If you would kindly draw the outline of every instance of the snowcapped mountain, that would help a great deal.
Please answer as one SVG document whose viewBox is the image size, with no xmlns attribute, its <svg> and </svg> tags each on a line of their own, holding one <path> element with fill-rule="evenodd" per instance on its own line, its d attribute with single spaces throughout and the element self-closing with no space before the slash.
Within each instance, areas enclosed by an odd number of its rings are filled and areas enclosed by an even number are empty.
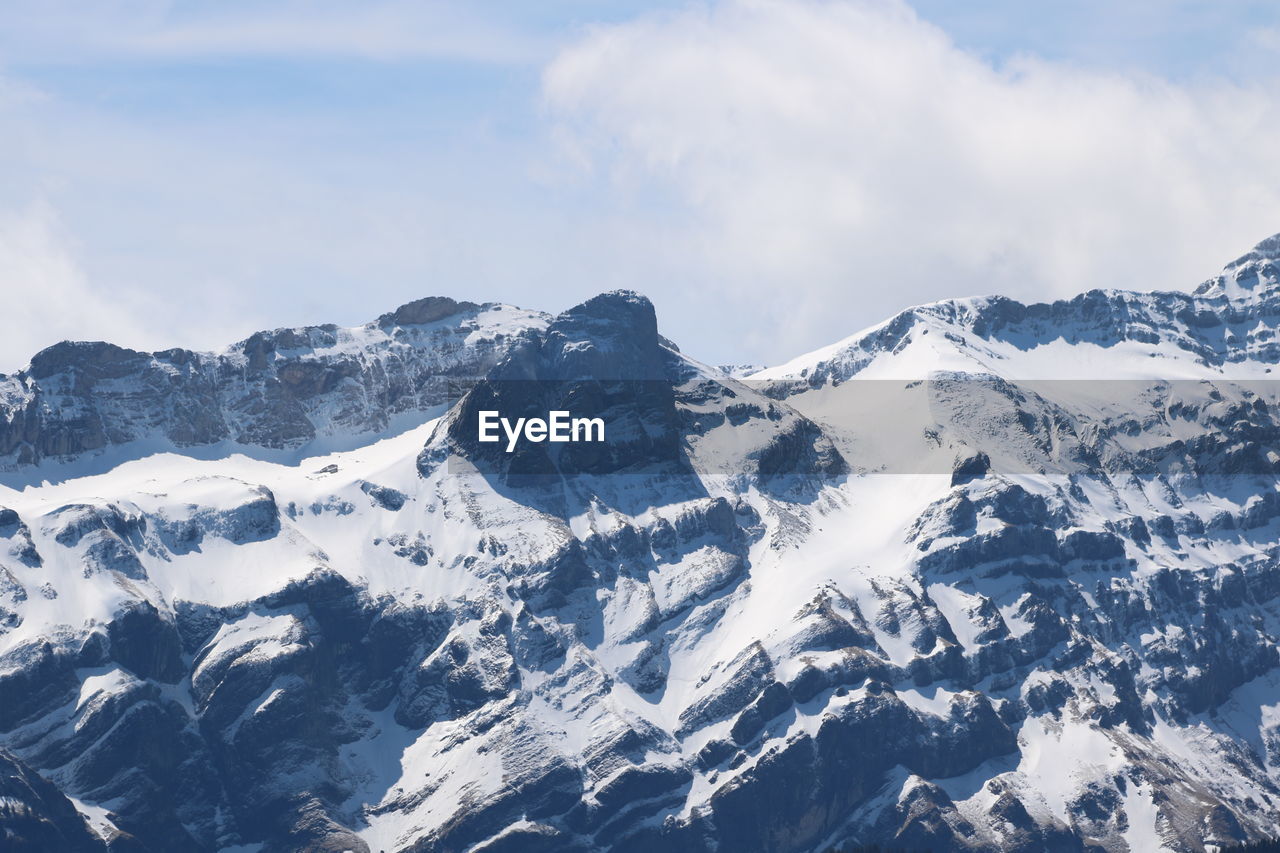
<svg viewBox="0 0 1280 853">
<path fill-rule="evenodd" d="M 548 316 L 494 303 L 482 305 L 430 296 L 408 304 L 360 328 L 345 329 L 330 325 L 260 332 L 220 353 L 199 353 L 178 349 L 146 354 L 103 343 L 62 343 L 40 352 L 25 371 L 0 378 L 0 468 L 107 451 L 108 462 L 162 449 L 209 447 L 215 455 L 237 448 L 279 451 L 357 445 L 391 429 L 422 421 L 422 415 L 449 402 L 450 380 L 480 376 L 500 360 L 509 344 L 524 332 L 545 327 Z"/>
<path fill-rule="evenodd" d="M 988 372 L 1010 379 L 1170 379 L 1263 378 L 1280 359 L 1280 288 L 1280 236 L 1276 234 L 1227 266 L 1220 275 L 1203 283 L 1193 293 L 1092 290 L 1066 301 L 1027 305 L 1002 297 L 949 300 L 910 309 L 875 327 L 779 366 L 754 372 L 749 378 L 764 380 L 802 380 L 815 387 L 855 378 L 917 379 L 939 369 Z"/>
<path fill-rule="evenodd" d="M 422 299 L 357 330 L 322 327 L 262 333 L 219 354 L 130 352 L 104 344 L 59 344 L 0 388 L 0 830 L 34 850 L 205 851 L 815 851 L 869 842 L 935 850 L 1198 851 L 1280 832 L 1280 406 L 1268 375 L 1280 362 L 1280 236 L 1264 242 L 1192 294 L 1097 291 L 1045 306 L 978 298 L 920 306 L 836 345 L 750 376 L 697 363 L 660 335 L 653 306 L 636 293 L 606 293 L 554 317 L 503 306 Z M 560 408 L 603 418 L 611 431 L 604 445 L 526 444 L 513 454 L 476 438 L 480 410 L 528 415 Z"/>
</svg>

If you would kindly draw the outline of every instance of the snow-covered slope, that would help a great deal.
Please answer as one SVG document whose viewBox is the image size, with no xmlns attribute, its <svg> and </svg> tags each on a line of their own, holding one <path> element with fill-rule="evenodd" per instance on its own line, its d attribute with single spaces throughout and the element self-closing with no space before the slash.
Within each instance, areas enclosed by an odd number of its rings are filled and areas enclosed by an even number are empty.
<svg viewBox="0 0 1280 853">
<path fill-rule="evenodd" d="M 689 360 L 659 335 L 652 305 L 634 293 L 607 293 L 554 317 L 480 306 L 434 320 L 445 332 L 415 333 L 404 320 L 343 333 L 298 357 L 277 339 L 261 389 L 302 363 L 334 368 L 332 347 L 346 345 L 363 372 L 300 401 L 314 430 L 273 446 L 226 437 L 180 442 L 149 400 L 117 394 L 135 375 L 77 385 L 80 363 L 53 384 L 35 367 L 9 385 L 40 390 L 40 418 L 23 439 L 32 447 L 92 410 L 103 424 L 150 425 L 121 439 L 117 457 L 91 446 L 58 460 L 16 457 L 0 491 L 0 791 L 18 803 L 17 836 L 122 850 L 818 851 L 861 842 L 940 850 L 1198 850 L 1280 831 L 1280 497 L 1274 472 L 1280 425 L 1266 374 L 1280 359 L 1267 334 L 1280 315 L 1274 238 L 1191 295 L 1107 292 L 1037 307 L 992 298 L 926 305 L 842 343 L 747 379 Z M 604 448 L 534 445 L 510 455 L 474 440 L 475 411 L 489 406 L 518 414 L 562 406 L 605 417 L 614 432 Z M 408 394 L 416 422 L 398 431 L 366 391 L 407 361 L 475 370 L 483 378 L 446 412 L 443 397 Z M 130 369 L 149 376 L 175 363 L 166 355 L 129 357 Z M 232 363 L 245 345 L 199 363 Z"/>
</svg>

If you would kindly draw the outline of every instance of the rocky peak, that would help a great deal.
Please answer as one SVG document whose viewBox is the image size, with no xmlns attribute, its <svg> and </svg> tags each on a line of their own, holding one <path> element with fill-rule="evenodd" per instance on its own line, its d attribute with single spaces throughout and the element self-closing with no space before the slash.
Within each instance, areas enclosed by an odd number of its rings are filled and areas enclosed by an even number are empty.
<svg viewBox="0 0 1280 853">
<path fill-rule="evenodd" d="M 402 305 L 394 311 L 381 315 L 376 322 L 380 327 L 416 325 L 422 325 L 435 322 L 462 312 L 473 311 L 481 306 L 467 301 L 460 302 L 447 297 L 430 296 Z"/>
<path fill-rule="evenodd" d="M 1250 263 L 1280 260 L 1280 232 L 1261 241 L 1249 252 L 1227 265 L 1228 270 L 1235 269 Z"/>
<path fill-rule="evenodd" d="M 560 314 L 548 329 L 543 355 L 549 379 L 563 380 L 583 378 L 639 380 L 668 379 L 666 360 L 658 331 L 656 314 L 652 303 L 645 297 L 630 291 L 613 291 L 596 296 Z"/>
<path fill-rule="evenodd" d="M 447 402 L 451 378 L 480 376 L 499 361 L 525 330 L 546 326 L 546 315 L 495 304 L 480 305 L 441 297 L 429 297 L 407 304 L 362 327 L 342 328 L 332 324 L 260 331 L 220 352 L 198 353 L 177 348 L 148 354 L 101 342 L 61 342 L 36 355 L 27 371 L 0 379 L 0 469 L 33 464 L 52 458 L 65 461 L 121 445 L 135 445 L 139 453 L 228 442 L 248 448 L 275 451 L 294 450 L 322 437 L 348 442 L 385 430 L 395 418 L 420 417 Z"/>
<path fill-rule="evenodd" d="M 1258 299 L 1275 297 L 1280 285 L 1280 233 L 1258 243 L 1252 250 L 1226 265 L 1222 273 L 1199 286 L 1195 292 L 1196 296 L 1209 299 L 1222 298 L 1247 303 L 1256 303 Z"/>
<path fill-rule="evenodd" d="M 534 334 L 515 347 L 466 396 L 451 415 L 448 430 L 453 447 L 490 473 L 510 482 L 583 473 L 607 474 L 642 465 L 683 466 L 673 388 L 676 377 L 669 351 L 662 346 L 653 305 L 647 298 L 628 290 L 600 294 L 558 315 L 541 334 Z M 510 454 L 502 445 L 477 442 L 477 420 L 481 410 L 498 411 L 505 418 L 545 418 L 551 410 L 569 411 L 574 417 L 603 418 L 609 426 L 604 444 L 524 444 Z M 432 457 L 428 451 L 420 464 L 426 469 Z"/>
<path fill-rule="evenodd" d="M 76 371 L 91 378 L 108 378 L 122 375 L 135 368 L 139 361 L 150 358 L 148 354 L 124 348 L 105 342 L 79 342 L 65 341 L 53 345 L 35 354 L 25 374 L 33 380 L 42 380 L 67 371 Z"/>
</svg>

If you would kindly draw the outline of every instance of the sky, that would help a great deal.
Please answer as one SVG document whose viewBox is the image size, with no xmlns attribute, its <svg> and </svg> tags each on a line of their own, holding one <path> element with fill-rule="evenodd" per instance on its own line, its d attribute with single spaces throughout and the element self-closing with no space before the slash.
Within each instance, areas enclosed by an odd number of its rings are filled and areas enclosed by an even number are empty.
<svg viewBox="0 0 1280 853">
<path fill-rule="evenodd" d="M 1026 301 L 1064 298 L 1090 288 L 1189 289 L 1280 227 L 1280 5 L 1264 2 L 933 0 L 707 0 L 703 2 L 356 0 L 5 0 L 0 18 L 0 373 L 20 369 L 37 350 L 63 339 L 105 339 L 136 348 L 218 348 L 260 329 L 324 322 L 355 326 L 416 297 L 440 295 L 560 311 L 604 289 L 634 288 L 654 300 L 663 332 L 694 357 L 713 363 L 775 364 L 850 335 L 918 302 L 996 292 Z"/>
</svg>

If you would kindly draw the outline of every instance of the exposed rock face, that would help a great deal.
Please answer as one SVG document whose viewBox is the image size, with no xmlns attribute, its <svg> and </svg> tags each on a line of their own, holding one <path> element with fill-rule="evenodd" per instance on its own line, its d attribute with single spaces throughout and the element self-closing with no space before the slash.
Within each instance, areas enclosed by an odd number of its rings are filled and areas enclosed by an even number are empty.
<svg viewBox="0 0 1280 853">
<path fill-rule="evenodd" d="M 447 419 L 448 449 L 505 483 L 544 484 L 564 477 L 637 475 L 648 478 L 676 478 L 700 495 L 704 489 L 695 477 L 687 445 L 696 444 L 710 463 L 703 473 L 750 476 L 758 479 L 834 477 L 848 470 L 836 448 L 815 424 L 712 369 L 689 361 L 658 333 L 653 305 L 639 294 L 621 291 L 598 296 L 556 317 L 542 334 L 530 335 L 469 392 Z M 484 443 L 477 441 L 477 419 L 481 410 L 501 411 L 507 418 L 544 417 L 552 410 L 570 411 L 576 417 L 597 418 L 608 424 L 604 442 L 559 444 L 523 442 L 511 453 L 503 442 Z M 426 474 L 445 448 L 429 446 L 419 458 L 419 469 Z M 758 431 L 764 439 L 742 441 L 738 432 Z"/>
<path fill-rule="evenodd" d="M 1155 845 L 1186 852 L 1277 833 L 1280 807 L 1280 493 L 1273 475 L 1280 411 L 1257 380 L 1276 359 L 1269 349 L 1216 333 L 1208 316 L 1159 313 L 1182 300 L 1248 330 L 1270 321 L 1276 286 L 1272 240 L 1196 294 L 1104 294 L 1108 312 L 1082 301 L 1010 309 L 997 301 L 920 308 L 887 350 L 884 327 L 756 383 L 689 360 L 658 334 L 653 307 L 636 293 L 606 293 L 551 319 L 524 322 L 481 357 L 466 323 L 492 309 L 423 299 L 363 328 L 370 340 L 397 339 L 408 325 L 443 324 L 413 351 L 414 364 L 485 365 L 442 419 L 373 445 L 284 465 L 237 456 L 139 461 L 99 476 L 0 493 L 0 829 L 35 850 L 630 851 L 818 851 L 853 843 L 936 850 L 1126 851 Z M 606 419 L 616 439 L 603 447 L 531 445 L 514 454 L 476 440 L 475 413 L 484 407 L 515 417 L 561 408 Z M 376 432 L 367 416 L 332 404 L 348 386 L 306 374 L 333 355 L 277 342 L 260 369 L 289 384 L 315 430 Z M 1088 396 L 1088 385 L 1020 382 L 1048 347 L 1099 348 L 1126 366 L 1132 390 Z M 80 395 L 44 396 L 44 428 L 123 409 L 110 390 L 139 359 L 104 349 L 97 379 Z M 863 377 L 937 345 L 939 372 L 890 387 L 891 420 L 843 419 Z M 909 477 L 887 469 L 880 430 L 927 467 Z M 1130 369 L 1174 341 L 1177 383 Z M 388 343 L 357 347 L 366 368 L 408 357 Z M 1244 379 L 1212 372 L 1236 364 Z"/>
<path fill-rule="evenodd" d="M 105 853 L 107 845 L 92 833 L 84 819 L 69 800 L 55 787 L 40 777 L 20 761 L 6 753 L 0 751 L 0 837 L 5 849 L 21 853 L 28 851 L 65 851 L 69 853 Z"/>
<path fill-rule="evenodd" d="M 225 442 L 274 450 L 296 448 L 321 437 L 357 438 L 386 430 L 397 415 L 419 415 L 449 402 L 450 380 L 481 377 L 525 331 L 545 325 L 542 315 L 495 304 L 479 305 L 431 296 L 406 305 L 361 328 L 345 329 L 330 325 L 260 332 L 220 353 L 199 353 L 178 349 L 146 354 L 99 342 L 60 343 L 37 354 L 25 371 L 0 379 L 0 465 L 25 465 L 49 458 L 67 458 L 135 441 L 181 448 Z"/>
<path fill-rule="evenodd" d="M 466 457 L 508 480 L 579 474 L 604 475 L 633 471 L 676 473 L 688 471 L 680 443 L 680 426 L 676 406 L 676 389 L 679 359 L 662 345 L 652 304 L 634 293 L 618 292 L 598 296 L 558 316 L 541 335 L 531 336 L 508 354 L 466 397 L 450 416 L 449 433 L 452 444 Z M 560 444 L 523 442 L 511 453 L 502 443 L 480 443 L 477 439 L 477 421 L 480 410 L 500 411 L 506 418 L 546 417 L 550 411 L 571 411 L 575 417 L 599 418 L 609 425 L 604 441 Z"/>
</svg>

